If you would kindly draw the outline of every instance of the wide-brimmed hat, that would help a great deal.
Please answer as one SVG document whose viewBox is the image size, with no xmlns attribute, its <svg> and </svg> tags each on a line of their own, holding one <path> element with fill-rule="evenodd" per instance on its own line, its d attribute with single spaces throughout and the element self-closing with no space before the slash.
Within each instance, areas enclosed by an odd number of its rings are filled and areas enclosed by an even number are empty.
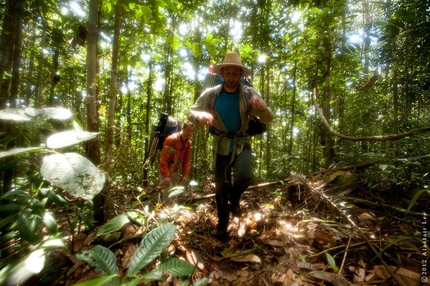
<svg viewBox="0 0 430 286">
<path fill-rule="evenodd" d="M 252 73 L 250 69 L 242 65 L 242 63 L 239 55 L 235 52 L 228 52 L 226 55 L 224 60 L 222 64 L 215 65 L 213 68 L 213 72 L 216 74 L 220 75 L 220 72 L 222 68 L 230 66 L 238 67 L 242 69 L 242 76 L 245 77 L 250 76 Z"/>
</svg>

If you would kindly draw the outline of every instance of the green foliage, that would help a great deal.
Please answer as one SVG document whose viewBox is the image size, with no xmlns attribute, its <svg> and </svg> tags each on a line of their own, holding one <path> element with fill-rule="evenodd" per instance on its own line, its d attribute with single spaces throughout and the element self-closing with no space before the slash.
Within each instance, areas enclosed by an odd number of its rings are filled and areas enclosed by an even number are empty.
<svg viewBox="0 0 430 286">
<path fill-rule="evenodd" d="M 329 264 L 335 273 L 336 273 L 340 270 L 339 269 L 336 265 L 336 263 L 334 257 L 332 256 L 327 252 L 326 253 L 326 257 Z"/>
<path fill-rule="evenodd" d="M 116 258 L 114 254 L 107 248 L 100 245 L 96 245 L 90 250 L 86 250 L 76 255 L 78 258 L 88 263 L 92 267 L 94 267 L 96 272 L 105 276 L 106 275 L 117 274 L 119 270 L 116 264 Z"/>
<path fill-rule="evenodd" d="M 174 257 L 164 258 L 158 266 L 150 271 L 142 271 L 161 254 L 172 241 L 175 235 L 176 227 L 174 224 L 169 223 L 158 226 L 145 235 L 133 256 L 127 273 L 119 282 L 119 275 L 114 254 L 107 248 L 96 244 L 91 250 L 87 250 L 77 255 L 78 258 L 87 262 L 90 266 L 95 267 L 95 271 L 106 277 L 106 279 L 97 278 L 78 285 L 100 285 L 99 283 L 105 283 L 109 282 L 113 285 L 136 285 L 141 281 L 147 283 L 153 280 L 160 279 L 163 271 L 167 271 L 189 283 L 188 277 L 196 273 L 197 271 L 196 267 L 187 262 Z M 101 231 L 103 234 L 107 234 L 111 231 L 115 231 L 125 223 L 127 216 L 123 214 L 116 217 L 104 226 Z M 194 285 L 205 285 L 208 279 L 202 279 Z"/>
<path fill-rule="evenodd" d="M 66 209 L 76 208 L 76 215 L 70 223 L 70 235 L 74 236 L 75 228 L 79 231 L 81 222 L 91 229 L 92 222 L 88 215 L 89 211 L 88 204 L 82 203 L 74 204 L 68 203 L 59 190 L 52 186 L 60 187 L 75 197 L 89 201 L 103 188 L 105 177 L 93 164 L 77 153 L 53 154 L 51 148 L 62 148 L 69 147 L 93 138 L 96 134 L 73 130 L 60 133 L 60 141 L 55 131 L 56 121 L 71 121 L 71 114 L 68 110 L 60 108 L 47 108 L 39 109 L 27 108 L 25 109 L 8 109 L 0 111 L 0 119 L 7 122 L 18 126 L 7 136 L 12 142 L 22 138 L 27 139 L 20 142 L 24 145 L 31 145 L 44 138 L 46 143 L 39 142 L 40 147 L 26 147 L 14 148 L 0 153 L 0 157 L 10 161 L 1 167 L 5 170 L 15 167 L 17 174 L 21 174 L 22 162 L 32 167 L 23 169 L 27 177 L 16 181 L 12 190 L 4 194 L 0 199 L 0 204 L 5 207 L 0 208 L 0 244 L 2 245 L 0 263 L 2 282 L 14 283 L 20 272 L 24 273 L 20 281 L 24 282 L 33 275 L 41 272 L 45 265 L 45 259 L 55 247 L 66 247 L 61 241 L 62 233 L 57 232 L 59 228 L 53 213 L 49 208 L 54 205 Z M 35 189 L 35 185 L 41 186 Z M 47 182 L 52 183 L 50 187 Z M 36 160 L 30 164 L 31 160 Z M 34 268 L 35 263 L 38 267 Z"/>
</svg>

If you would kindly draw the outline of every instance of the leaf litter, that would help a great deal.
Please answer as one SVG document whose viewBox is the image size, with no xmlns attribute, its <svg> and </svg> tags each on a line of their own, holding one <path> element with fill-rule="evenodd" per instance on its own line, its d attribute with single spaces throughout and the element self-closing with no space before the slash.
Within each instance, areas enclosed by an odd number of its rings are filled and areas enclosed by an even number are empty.
<svg viewBox="0 0 430 286">
<path fill-rule="evenodd" d="M 359 180 L 348 172 L 339 172 L 323 176 L 310 177 L 293 173 L 281 183 L 266 184 L 262 187 L 249 188 L 241 199 L 242 217 L 232 218 L 229 227 L 230 240 L 226 242 L 217 241 L 210 233 L 216 225 L 217 218 L 213 184 L 208 183 L 199 192 L 188 190 L 176 198 L 177 204 L 168 206 L 159 205 L 157 199 L 160 188 L 144 189 L 144 196 L 141 189 L 118 190 L 112 197 L 112 217 L 132 210 L 153 216 L 148 219 L 152 223 L 174 221 L 177 230 L 174 238 L 164 255 L 177 257 L 194 265 L 199 270 L 190 280 L 195 281 L 203 277 L 209 278 L 208 285 L 378 285 L 418 285 L 421 274 L 423 240 L 421 234 L 422 215 L 429 203 L 429 197 L 421 200 L 405 215 L 406 205 L 396 205 L 391 202 L 389 194 L 377 193 L 367 188 L 366 183 Z M 71 285 L 99 277 L 97 273 L 85 263 L 76 258 L 76 254 L 100 244 L 111 249 L 115 254 L 120 275 L 127 273 L 131 259 L 144 235 L 148 230 L 147 225 L 132 220 L 116 232 L 97 237 L 100 227 L 75 236 L 72 255 L 60 250 L 50 259 L 63 261 L 57 265 L 59 271 L 51 285 Z M 163 275 L 161 280 L 151 281 L 148 285 L 180 285 L 180 279 L 171 275 Z M 147 267 L 155 267 L 160 259 Z"/>
</svg>

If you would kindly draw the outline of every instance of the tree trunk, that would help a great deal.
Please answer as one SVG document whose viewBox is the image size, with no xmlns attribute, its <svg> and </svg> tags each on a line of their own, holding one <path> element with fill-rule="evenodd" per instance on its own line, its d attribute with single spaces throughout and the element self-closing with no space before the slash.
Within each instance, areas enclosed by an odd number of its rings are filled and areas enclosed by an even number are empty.
<svg viewBox="0 0 430 286">
<path fill-rule="evenodd" d="M 97 30 L 98 8 L 98 0 L 89 0 L 89 13 L 88 24 L 87 51 L 87 127 L 89 132 L 99 132 L 97 104 L 97 82 L 96 78 L 97 68 Z M 94 219 L 98 224 L 102 224 L 105 220 L 104 210 L 105 202 L 105 188 L 101 193 L 95 196 L 93 200 L 94 206 Z M 100 164 L 99 138 L 97 137 L 87 142 L 87 155 L 90 161 L 97 166 Z"/>
<path fill-rule="evenodd" d="M 15 102 L 10 98 L 9 93 L 11 90 L 11 84 L 12 78 L 8 76 L 4 78 L 6 73 L 8 74 L 12 72 L 12 77 L 14 72 L 18 72 L 15 76 L 18 76 L 15 80 L 17 85 L 19 84 L 19 61 L 18 61 L 13 68 L 13 60 L 21 57 L 21 36 L 22 14 L 24 10 L 26 1 L 24 0 L 8 0 L 6 3 L 5 15 L 3 20 L 1 40 L 0 43 L 0 78 L 1 82 L 0 93 L 0 109 L 7 107 L 7 102 L 12 103 L 15 107 Z M 16 97 L 17 91 L 17 87 L 14 92 Z"/>
<path fill-rule="evenodd" d="M 8 8 L 5 16 L 4 27 L 2 38 L 2 44 L 4 39 L 12 40 L 12 42 L 6 42 L 5 45 L 11 48 L 1 45 L 3 55 L 0 62 L 2 74 L 1 73 L 2 79 L 5 72 L 10 72 L 10 68 L 12 68 L 12 76 L 5 79 L 2 83 L 0 94 L 1 108 L 5 108 L 8 101 L 10 107 L 16 107 L 20 75 L 21 50 L 22 18 L 25 6 L 25 0 L 20 0 L 18 1 L 11 1 L 14 3 L 7 3 Z M 12 190 L 12 186 L 14 171 L 14 167 L 11 167 L 3 172 L 3 185 L 2 194 Z M 15 147 L 15 140 L 12 140 L 7 143 L 7 149 L 11 149 Z M 13 123 L 5 126 L 6 134 L 10 134 Z M 16 158 L 13 156 L 8 158 L 10 163 Z M 8 32 L 13 32 L 13 35 L 7 35 Z M 8 95 L 10 87 L 10 97 Z M 11 23 L 5 23 L 9 21 Z"/>
<path fill-rule="evenodd" d="M 145 134 L 149 134 L 148 135 L 152 134 L 152 129 L 150 125 L 151 109 L 152 90 L 153 74 L 153 64 L 152 59 L 149 63 L 149 73 L 147 83 L 146 101 L 145 120 Z M 150 166 L 145 165 L 143 172 L 142 181 L 144 186 L 148 186 L 148 167 Z M 150 139 L 147 138 L 149 137 L 145 137 L 144 142 L 144 148 L 145 152 L 148 152 Z"/>
<path fill-rule="evenodd" d="M 115 17 L 114 34 L 112 46 L 112 65 L 110 81 L 109 94 L 108 116 L 108 120 L 106 133 L 105 140 L 105 152 L 104 169 L 110 178 L 112 169 L 111 164 L 113 155 L 112 152 L 114 144 L 115 126 L 115 115 L 116 99 L 118 92 L 118 70 L 119 48 L 119 41 L 121 24 L 122 10 L 122 1 L 117 1 L 115 8 Z"/>
</svg>

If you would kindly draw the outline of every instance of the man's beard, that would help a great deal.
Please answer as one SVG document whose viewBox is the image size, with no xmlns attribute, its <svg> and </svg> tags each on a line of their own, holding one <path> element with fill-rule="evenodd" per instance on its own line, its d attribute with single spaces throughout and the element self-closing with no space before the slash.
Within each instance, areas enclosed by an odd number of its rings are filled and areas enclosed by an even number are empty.
<svg viewBox="0 0 430 286">
<path fill-rule="evenodd" d="M 233 90 L 237 88 L 238 86 L 238 82 L 234 82 L 232 81 L 230 82 L 225 82 L 225 86 L 226 85 L 228 89 L 232 89 Z"/>
</svg>

